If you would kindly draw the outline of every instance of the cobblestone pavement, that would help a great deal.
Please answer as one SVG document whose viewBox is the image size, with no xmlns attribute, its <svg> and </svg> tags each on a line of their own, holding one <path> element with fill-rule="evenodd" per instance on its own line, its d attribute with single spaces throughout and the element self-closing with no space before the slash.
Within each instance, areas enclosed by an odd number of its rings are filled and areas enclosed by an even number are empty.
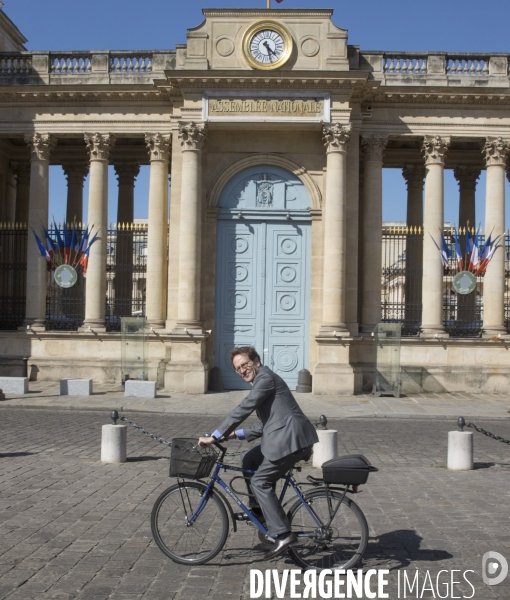
<svg viewBox="0 0 510 600">
<path fill-rule="evenodd" d="M 287 556 L 267 563 L 262 557 L 268 546 L 260 545 L 254 528 L 241 523 L 236 534 L 231 532 L 224 549 L 210 564 L 194 567 L 177 565 L 163 555 L 151 539 L 150 510 L 159 493 L 174 482 L 167 477 L 169 449 L 130 428 L 128 432 L 128 462 L 122 465 L 104 465 L 99 462 L 101 425 L 107 422 L 107 414 L 94 411 L 4 408 L 0 412 L 0 597 L 11 600 L 50 599 L 81 599 L 217 600 L 249 598 L 250 569 L 290 569 L 295 567 Z M 389 599 L 397 598 L 398 573 L 412 576 L 419 570 L 420 594 L 406 592 L 408 597 L 473 597 L 479 600 L 510 599 L 510 577 L 500 586 L 487 586 L 481 579 L 482 555 L 487 551 L 498 551 L 510 561 L 510 447 L 475 432 L 475 471 L 453 472 L 445 469 L 447 434 L 453 424 L 442 420 L 388 419 L 365 419 L 333 420 L 330 425 L 339 431 L 339 454 L 364 453 L 379 469 L 355 498 L 367 516 L 371 535 L 362 568 L 389 569 Z M 147 428 L 167 438 L 200 434 L 216 427 L 219 418 L 195 415 L 164 415 L 146 412 L 127 415 Z M 441 581 L 448 581 L 454 568 L 454 580 L 464 581 L 448 594 L 444 585 L 422 593 L 427 570 L 435 587 L 436 576 L 442 569 Z M 509 421 L 479 421 L 485 429 L 510 439 Z M 463 579 L 462 571 L 474 570 L 467 575 L 476 592 Z M 232 450 L 239 448 L 239 442 L 229 444 Z"/>
</svg>

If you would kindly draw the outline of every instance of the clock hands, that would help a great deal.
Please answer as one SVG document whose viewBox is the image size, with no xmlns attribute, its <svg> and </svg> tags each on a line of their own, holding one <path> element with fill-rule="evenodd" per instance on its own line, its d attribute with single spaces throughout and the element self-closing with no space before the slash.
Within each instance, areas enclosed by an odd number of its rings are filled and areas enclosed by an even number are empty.
<svg viewBox="0 0 510 600">
<path fill-rule="evenodd" d="M 267 41 L 262 42 L 267 51 L 268 56 L 270 59 L 271 61 L 270 55 L 273 54 L 277 59 L 277 56 L 273 49 L 270 46 Z"/>
</svg>

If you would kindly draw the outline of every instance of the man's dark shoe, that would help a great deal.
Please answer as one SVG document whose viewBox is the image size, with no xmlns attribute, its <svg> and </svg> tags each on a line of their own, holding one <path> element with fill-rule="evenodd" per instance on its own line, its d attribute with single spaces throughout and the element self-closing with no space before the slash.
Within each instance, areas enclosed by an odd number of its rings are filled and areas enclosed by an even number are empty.
<svg viewBox="0 0 510 600">
<path fill-rule="evenodd" d="M 295 534 L 291 532 L 287 536 L 283 538 L 277 539 L 272 550 L 265 554 L 264 559 L 269 560 L 281 554 L 286 551 L 290 547 L 294 546 L 298 543 L 298 539 Z"/>
</svg>

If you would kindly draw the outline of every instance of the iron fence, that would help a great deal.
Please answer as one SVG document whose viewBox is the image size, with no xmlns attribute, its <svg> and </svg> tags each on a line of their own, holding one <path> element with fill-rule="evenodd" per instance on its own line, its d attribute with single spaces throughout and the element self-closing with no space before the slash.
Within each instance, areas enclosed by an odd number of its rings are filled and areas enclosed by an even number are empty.
<svg viewBox="0 0 510 600">
<path fill-rule="evenodd" d="M 422 291 L 423 231 L 417 227 L 389 227 L 383 229 L 382 302 L 382 322 L 402 322 L 402 335 L 408 337 L 418 335 L 421 329 Z M 452 237 L 452 229 L 447 229 L 444 234 L 451 252 L 448 269 L 443 274 L 443 325 L 451 337 L 481 337 L 483 330 L 483 283 L 484 277 L 480 275 L 476 277 L 476 287 L 473 293 L 463 296 L 453 291 L 453 278 L 458 270 L 454 241 Z M 505 327 L 510 332 L 510 237 L 507 233 L 505 237 Z M 465 235 L 458 235 L 461 248 L 465 248 Z M 478 236 L 478 246 L 483 245 L 485 236 Z"/>
<path fill-rule="evenodd" d="M 26 224 L 16 223 L 0 223 L 0 330 L 16 330 L 23 322 L 25 318 L 26 296 L 27 256 L 27 229 Z"/>
<path fill-rule="evenodd" d="M 145 284 L 147 237 L 147 226 L 143 224 L 119 224 L 118 228 L 110 226 L 107 238 L 107 287 L 105 301 L 107 330 L 120 331 L 120 316 L 145 315 Z M 27 232 L 26 225 L 18 224 L 0 224 L 0 330 L 13 330 L 22 325 L 25 318 L 26 294 Z M 46 330 L 75 331 L 82 325 L 85 317 L 85 276 L 79 268 L 77 284 L 70 288 L 62 288 L 56 284 L 52 272 L 48 273 L 46 306 Z M 64 227 L 59 225 L 48 230 L 49 235 L 53 240 L 57 240 L 57 228 L 62 239 L 64 235 Z M 83 235 L 84 228 L 78 225 L 78 235 Z"/>
</svg>

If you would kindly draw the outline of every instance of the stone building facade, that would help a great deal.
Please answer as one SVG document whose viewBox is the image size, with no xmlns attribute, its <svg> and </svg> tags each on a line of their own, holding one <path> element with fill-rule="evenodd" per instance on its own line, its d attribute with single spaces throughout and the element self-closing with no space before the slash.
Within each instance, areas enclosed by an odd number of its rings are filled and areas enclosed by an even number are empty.
<svg viewBox="0 0 510 600">
<path fill-rule="evenodd" d="M 294 385 L 300 368 L 311 370 L 315 394 L 348 394 L 370 387 L 373 359 L 372 328 L 381 320 L 382 168 L 401 168 L 408 185 L 407 226 L 424 228 L 423 247 L 412 256 L 421 273 L 421 335 L 401 341 L 403 390 L 471 390 L 504 391 L 509 390 L 509 341 L 504 306 L 506 257 L 498 250 L 484 279 L 484 333 L 480 339 L 451 339 L 445 331 L 442 312 L 443 278 L 441 259 L 435 247 L 444 223 L 444 169 L 453 169 L 460 184 L 460 225 L 474 222 L 476 181 L 482 168 L 487 170 L 485 228 L 503 234 L 505 221 L 505 181 L 510 143 L 509 54 L 460 54 L 366 51 L 348 43 L 348 32 L 331 23 L 332 10 L 207 9 L 203 24 L 188 30 L 186 44 L 164 52 L 28 52 L 22 46 L 25 40 L 4 13 L 0 13 L 4 50 L 0 55 L 0 221 L 21 221 L 36 229 L 48 221 L 48 166 L 62 164 L 68 179 L 68 218 L 82 219 L 83 180 L 90 173 L 88 222 L 107 230 L 107 165 L 114 164 L 119 180 L 119 222 L 133 221 L 133 185 L 139 165 L 150 165 L 145 312 L 149 331 L 149 376 L 167 389 L 197 393 L 206 391 L 211 367 L 221 367 L 226 388 L 240 387 L 225 361 L 228 349 L 235 344 L 255 344 L 268 364 Z M 69 375 L 93 377 L 97 381 L 119 381 L 120 335 L 105 330 L 105 307 L 107 235 L 90 250 L 83 326 L 76 332 L 45 331 L 47 270 L 31 235 L 28 242 L 26 320 L 17 332 L 0 332 L 0 369 L 14 373 L 26 355 L 40 378 L 53 379 Z M 173 184 L 168 198 L 168 174 Z"/>
</svg>

